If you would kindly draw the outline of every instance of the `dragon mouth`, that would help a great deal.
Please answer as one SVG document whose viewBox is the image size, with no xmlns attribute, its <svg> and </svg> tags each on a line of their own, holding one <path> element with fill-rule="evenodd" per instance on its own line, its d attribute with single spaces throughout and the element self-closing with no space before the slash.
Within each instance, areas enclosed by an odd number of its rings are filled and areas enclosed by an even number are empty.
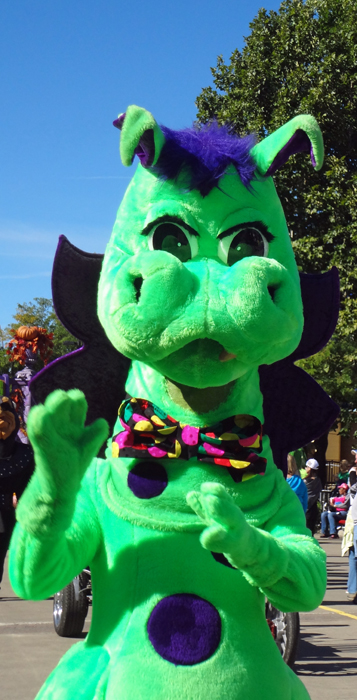
<svg viewBox="0 0 357 700">
<path fill-rule="evenodd" d="M 231 353 L 224 349 L 223 350 L 219 356 L 219 361 L 222 362 L 227 362 L 233 359 L 236 359 L 236 354 Z"/>
<path fill-rule="evenodd" d="M 181 349 L 183 351 L 189 356 L 201 357 L 203 359 L 209 358 L 214 362 L 225 363 L 237 358 L 237 355 L 226 350 L 222 344 L 210 338 L 204 337 L 206 338 L 200 338 L 190 342 Z"/>
<path fill-rule="evenodd" d="M 225 385 L 243 375 L 248 369 L 247 365 L 239 358 L 239 349 L 236 356 L 231 353 L 219 342 L 206 337 L 192 341 L 161 360 L 152 362 L 152 366 L 163 374 L 171 381 L 175 381 L 197 389 L 203 389 L 208 387 Z"/>
</svg>

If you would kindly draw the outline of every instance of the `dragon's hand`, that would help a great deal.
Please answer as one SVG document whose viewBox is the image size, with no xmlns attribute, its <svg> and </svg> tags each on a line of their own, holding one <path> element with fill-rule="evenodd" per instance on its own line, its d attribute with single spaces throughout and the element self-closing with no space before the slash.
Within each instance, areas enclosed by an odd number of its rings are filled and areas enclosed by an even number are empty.
<svg viewBox="0 0 357 700">
<path fill-rule="evenodd" d="M 236 555 L 240 550 L 245 549 L 248 543 L 251 527 L 246 521 L 243 513 L 221 484 L 213 483 L 203 483 L 200 492 L 191 491 L 187 496 L 187 501 L 190 506 L 207 526 L 199 537 L 203 547 L 214 552 Z"/>
<path fill-rule="evenodd" d="M 108 425 L 104 419 L 98 419 L 89 426 L 84 426 L 87 410 L 87 404 L 84 394 L 76 388 L 67 392 L 58 389 L 48 396 L 44 404 L 33 407 L 29 414 L 27 426 L 28 434 L 34 450 L 37 476 L 44 492 L 63 497 L 67 493 L 74 498 L 84 474 L 91 461 L 96 455 L 108 435 Z"/>
</svg>

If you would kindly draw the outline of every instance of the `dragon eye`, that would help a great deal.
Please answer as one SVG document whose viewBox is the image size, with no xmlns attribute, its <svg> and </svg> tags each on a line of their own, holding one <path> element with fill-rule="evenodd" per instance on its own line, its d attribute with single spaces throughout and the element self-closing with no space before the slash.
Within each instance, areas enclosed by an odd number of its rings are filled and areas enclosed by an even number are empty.
<svg viewBox="0 0 357 700">
<path fill-rule="evenodd" d="M 149 236 L 148 243 L 150 250 L 160 250 L 165 251 L 176 257 L 182 262 L 186 262 L 195 256 L 198 251 L 198 245 L 196 239 L 186 230 L 174 223 L 170 222 L 163 222 L 154 227 Z"/>
<path fill-rule="evenodd" d="M 266 257 L 268 253 L 268 242 L 264 235 L 255 227 L 245 227 L 240 230 L 235 232 L 230 235 L 225 237 L 220 240 L 218 253 L 221 260 L 230 266 L 243 259 L 250 256 L 255 256 Z"/>
</svg>

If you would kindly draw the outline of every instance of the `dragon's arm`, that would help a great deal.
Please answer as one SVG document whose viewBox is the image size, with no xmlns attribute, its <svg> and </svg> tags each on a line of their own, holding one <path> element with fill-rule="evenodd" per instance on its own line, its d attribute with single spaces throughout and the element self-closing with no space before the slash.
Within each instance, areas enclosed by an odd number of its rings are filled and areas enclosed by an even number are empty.
<svg viewBox="0 0 357 700">
<path fill-rule="evenodd" d="M 45 404 L 34 407 L 30 412 L 28 422 L 28 433 L 34 449 L 35 461 L 35 473 L 21 499 L 17 509 L 17 524 L 11 545 L 10 558 L 10 579 L 15 591 L 22 597 L 39 599 L 50 595 L 64 586 L 91 561 L 99 545 L 100 529 L 94 504 L 93 481 L 96 461 L 87 473 L 89 465 L 107 436 L 108 428 L 106 422 L 100 419 L 85 427 L 87 405 L 83 394 L 77 390 L 66 392 L 57 390 L 47 398 Z"/>
<path fill-rule="evenodd" d="M 256 529 L 261 549 L 257 549 L 258 559 L 245 570 L 244 574 L 249 581 L 260 588 L 275 607 L 287 612 L 313 610 L 320 604 L 326 590 L 326 556 L 324 551 L 306 527 L 304 514 L 300 504 L 297 500 L 287 483 L 283 493 L 282 504 L 278 512 L 265 526 L 264 531 Z"/>
<path fill-rule="evenodd" d="M 240 569 L 251 584 L 260 588 L 277 608 L 287 612 L 313 609 L 319 605 L 325 592 L 326 580 L 325 554 L 306 528 L 304 515 L 301 507 L 288 485 L 283 485 L 283 502 L 278 512 L 265 526 L 264 530 L 249 524 L 244 515 L 221 485 L 208 483 L 202 485 L 200 493 L 194 492 L 188 495 L 188 501 L 207 526 L 201 536 L 201 544 L 209 550 L 223 553 L 234 567 Z"/>
<path fill-rule="evenodd" d="M 89 565 L 95 555 L 100 542 L 100 529 L 94 504 L 91 499 L 89 489 L 83 484 L 79 492 L 71 499 L 61 502 L 42 492 L 36 473 L 18 504 L 16 516 L 18 521 L 13 534 L 10 550 L 9 569 L 10 580 L 14 590 L 19 597 L 38 600 L 49 597 L 69 583 L 82 569 Z M 95 472 L 91 468 L 86 480 Z"/>
</svg>

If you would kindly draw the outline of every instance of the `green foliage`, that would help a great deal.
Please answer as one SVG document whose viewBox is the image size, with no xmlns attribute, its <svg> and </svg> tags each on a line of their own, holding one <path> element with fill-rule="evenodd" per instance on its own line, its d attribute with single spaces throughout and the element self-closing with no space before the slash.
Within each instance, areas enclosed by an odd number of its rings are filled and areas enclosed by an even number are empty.
<svg viewBox="0 0 357 700">
<path fill-rule="evenodd" d="M 5 348 L 6 341 L 8 340 L 8 336 L 6 332 L 0 326 L 0 374 L 7 373 L 9 368 L 9 364 Z"/>
<path fill-rule="evenodd" d="M 51 361 L 75 349 L 80 346 L 80 342 L 65 329 L 58 319 L 54 311 L 53 305 L 50 299 L 36 297 L 32 302 L 28 303 L 18 304 L 17 309 L 13 316 L 14 322 L 2 332 L 2 341 L 9 341 L 12 336 L 11 329 L 16 329 L 20 326 L 39 326 L 54 334 L 53 340 L 54 346 Z M 5 350 L 3 348 L 0 352 L 0 373 L 9 372 L 9 364 Z M 14 372 L 21 367 L 16 365 L 11 369 Z"/>
<path fill-rule="evenodd" d="M 0 348 L 0 375 L 2 374 L 9 373 L 10 367 L 10 365 L 6 351 L 4 348 Z"/>
<path fill-rule="evenodd" d="M 304 272 L 323 272 L 335 264 L 340 272 L 341 288 L 341 309 L 338 327 L 331 343 L 315 357 L 300 363 L 342 407 L 342 420 L 346 430 L 357 404 L 357 181 L 357 3 L 353 0 L 286 0 L 280 7 L 279 13 L 262 9 L 251 24 L 251 34 L 246 39 L 243 51 L 234 51 L 228 65 L 218 56 L 217 68 L 212 69 L 214 87 L 204 88 L 197 100 L 198 120 L 204 123 L 216 117 L 220 123 L 228 122 L 239 135 L 253 131 L 260 139 L 299 113 L 310 113 L 317 119 L 324 136 L 326 156 L 324 169 L 316 174 L 307 155 L 295 155 L 275 176 L 275 183 L 285 211 L 292 243 L 299 267 Z"/>
</svg>

